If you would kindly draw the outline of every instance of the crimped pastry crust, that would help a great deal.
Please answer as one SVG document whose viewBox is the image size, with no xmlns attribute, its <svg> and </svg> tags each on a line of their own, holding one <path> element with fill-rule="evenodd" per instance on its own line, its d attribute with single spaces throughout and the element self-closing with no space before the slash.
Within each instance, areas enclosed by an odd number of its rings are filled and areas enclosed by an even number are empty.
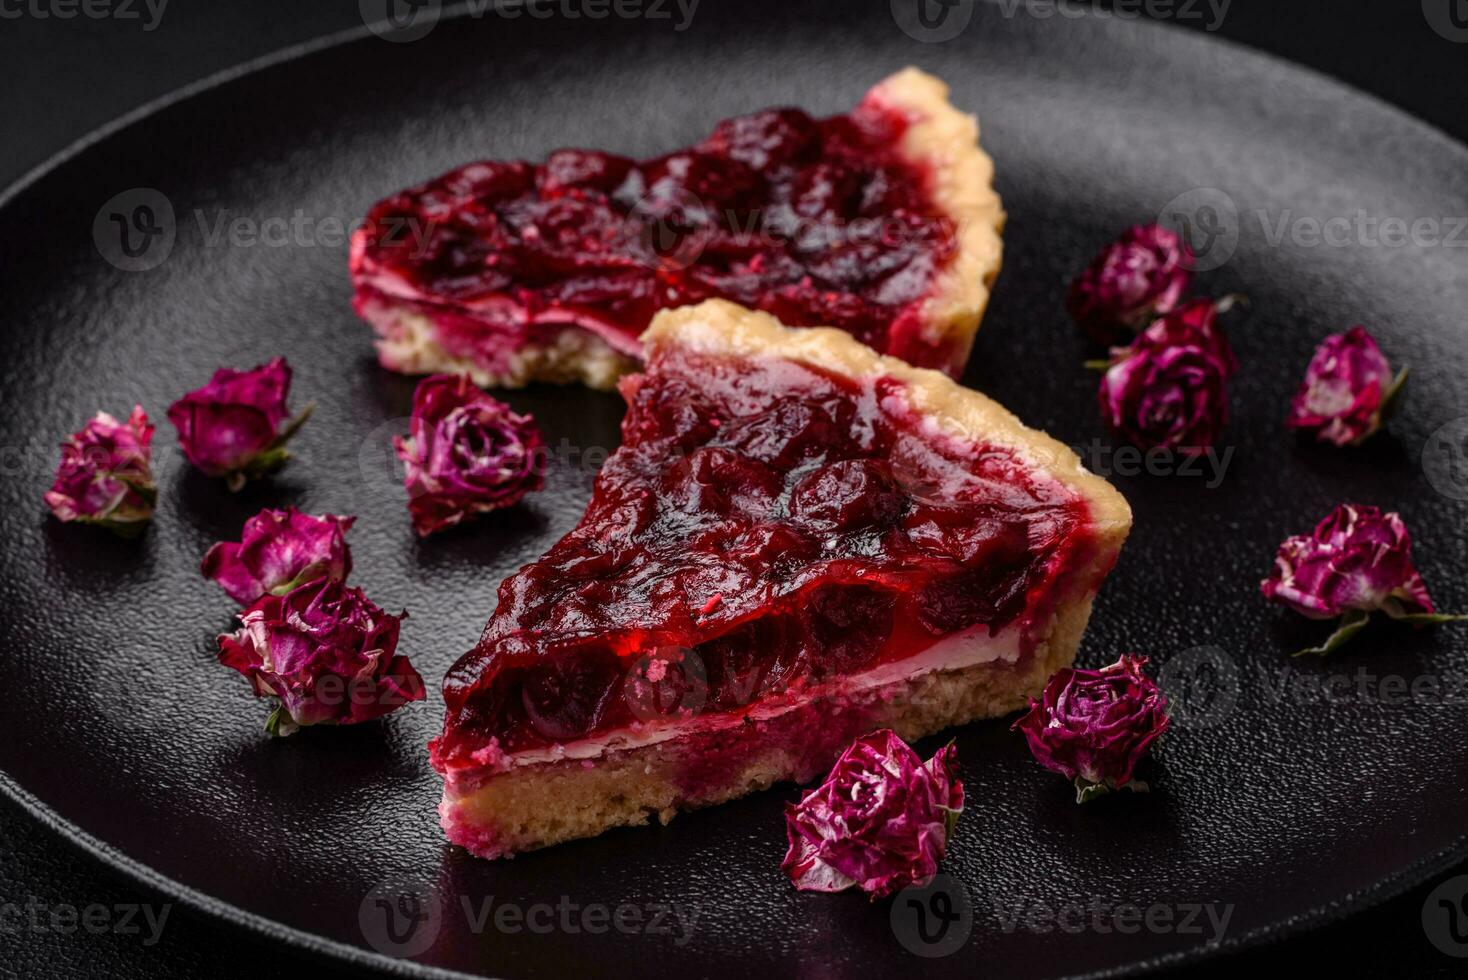
<svg viewBox="0 0 1468 980">
<path fill-rule="evenodd" d="M 1002 261 L 1002 233 L 1006 217 L 993 183 L 994 167 L 991 157 L 980 147 L 977 117 L 959 111 L 949 103 L 949 86 L 939 79 L 911 66 L 875 85 L 864 101 L 896 110 L 910 121 L 900 143 L 900 153 L 918 170 L 929 174 L 931 199 L 955 224 L 959 247 L 952 261 L 936 278 L 929 296 L 924 300 L 921 318 L 928 341 L 935 346 L 953 345 L 959 366 L 966 362 Z"/>
</svg>

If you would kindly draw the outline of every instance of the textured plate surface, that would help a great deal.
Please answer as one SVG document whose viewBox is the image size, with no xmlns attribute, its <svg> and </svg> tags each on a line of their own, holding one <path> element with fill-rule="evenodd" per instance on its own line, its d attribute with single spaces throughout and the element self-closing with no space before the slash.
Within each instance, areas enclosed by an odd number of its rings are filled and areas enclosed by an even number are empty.
<svg viewBox="0 0 1468 980">
<path fill-rule="evenodd" d="M 599 452 L 615 445 L 619 400 L 576 389 L 534 389 L 507 398 L 539 418 L 557 459 L 547 490 L 513 513 L 425 543 L 413 539 L 385 444 L 407 410 L 412 384 L 375 366 L 366 328 L 351 315 L 340 231 L 380 196 L 476 156 L 533 157 L 577 143 L 649 155 L 700 137 L 716 119 L 778 102 L 839 112 L 886 72 L 914 62 L 952 82 L 956 103 L 979 114 L 1010 218 L 1005 266 L 966 380 L 1079 449 L 1133 501 L 1137 527 L 1098 604 L 1081 660 L 1096 665 L 1129 648 L 1152 653 L 1183 712 L 1148 772 L 1155 791 L 1076 809 L 1065 783 L 1040 771 L 1002 721 L 957 732 L 970 803 L 945 866 L 969 899 L 971 935 L 958 952 L 922 964 L 933 975 L 1056 976 L 1150 963 L 1283 933 L 1399 889 L 1462 855 L 1468 798 L 1468 715 L 1457 692 L 1468 668 L 1468 629 L 1371 630 L 1331 662 L 1292 662 L 1285 654 L 1319 634 L 1262 604 L 1256 589 L 1277 544 L 1347 498 L 1399 509 L 1417 534 L 1419 565 L 1443 608 L 1468 610 L 1468 465 L 1433 433 L 1466 414 L 1468 238 L 1451 218 L 1468 213 L 1468 152 L 1402 115 L 1311 75 L 1218 43 L 1110 20 L 1011 16 L 981 4 L 957 38 L 925 43 L 898 29 L 885 3 L 807 11 L 790 4 L 704 2 L 686 31 L 669 20 L 447 18 L 410 45 L 368 37 L 275 64 L 170 105 L 70 156 L 4 201 L 0 272 L 5 346 L 0 647 L 6 666 L 4 787 L 116 865 L 277 937 L 353 958 L 408 951 L 416 964 L 510 976 L 894 972 L 912 967 L 913 924 L 889 903 L 795 894 L 779 873 L 785 788 L 674 821 L 490 864 L 444 845 L 433 814 L 438 788 L 423 747 L 442 719 L 436 697 L 377 725 L 271 741 L 259 730 L 266 709 L 213 660 L 213 634 L 230 627 L 230 602 L 196 573 L 201 553 L 267 504 L 355 514 L 356 581 L 384 606 L 411 610 L 402 642 L 432 686 L 483 626 L 498 582 L 575 522 Z M 1119 228 L 1163 214 L 1188 216 L 1208 244 L 1199 290 L 1250 296 L 1228 325 L 1242 363 L 1220 473 L 1154 473 L 1112 450 L 1099 425 L 1085 347 L 1060 308 L 1067 277 Z M 279 353 L 297 367 L 295 401 L 318 403 L 285 472 L 234 497 L 179 464 L 163 408 L 221 364 L 248 366 Z M 151 532 L 133 543 L 48 520 L 41 502 L 59 439 L 99 407 L 121 414 L 136 400 L 159 422 L 160 507 Z M 1358 451 L 1331 451 L 1295 442 L 1280 425 L 1290 392 L 1320 335 L 1365 322 L 1414 379 L 1393 433 Z M 135 262 L 120 260 L 112 213 L 130 217 L 149 204 L 160 228 Z M 436 919 L 389 921 L 378 902 L 417 889 Z M 597 912 L 637 904 L 643 923 L 594 933 Z M 1380 219 L 1437 221 L 1400 241 Z M 655 907 L 676 908 L 669 935 L 648 934 Z M 498 905 L 555 910 L 495 924 Z"/>
</svg>

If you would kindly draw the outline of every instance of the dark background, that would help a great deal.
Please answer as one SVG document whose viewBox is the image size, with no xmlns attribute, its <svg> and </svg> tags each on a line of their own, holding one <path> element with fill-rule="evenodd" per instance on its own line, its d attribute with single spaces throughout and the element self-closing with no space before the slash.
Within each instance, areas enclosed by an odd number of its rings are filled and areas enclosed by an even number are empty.
<svg viewBox="0 0 1468 980">
<path fill-rule="evenodd" d="M 142 29 L 150 16 L 141 0 L 133 4 L 140 20 L 39 17 L 35 9 L 54 9 L 44 0 L 0 0 L 0 185 L 7 185 L 89 131 L 163 94 L 222 69 L 301 41 L 361 25 L 357 3 L 348 0 L 169 0 L 154 30 Z M 1392 103 L 1468 142 L 1468 43 L 1451 43 L 1430 29 L 1418 0 L 1232 0 L 1216 34 L 1310 66 Z M 257 947 L 251 937 L 174 907 L 157 945 L 145 946 L 140 935 L 63 935 L 0 930 L 0 976 L 255 977 L 264 954 L 281 970 L 299 966 L 328 977 L 338 974 L 284 953 Z M 1363 914 L 1275 946 L 1227 958 L 1189 975 L 1227 976 L 1267 966 L 1310 966 L 1314 972 L 1350 975 L 1461 976 L 1468 963 L 1442 955 L 1424 938 L 1419 915 L 1430 884 Z M 159 901 L 71 848 L 8 801 L 0 804 L 0 902 L 88 905 Z M 1179 20 L 1166 29 L 1202 29 L 1197 20 Z"/>
</svg>

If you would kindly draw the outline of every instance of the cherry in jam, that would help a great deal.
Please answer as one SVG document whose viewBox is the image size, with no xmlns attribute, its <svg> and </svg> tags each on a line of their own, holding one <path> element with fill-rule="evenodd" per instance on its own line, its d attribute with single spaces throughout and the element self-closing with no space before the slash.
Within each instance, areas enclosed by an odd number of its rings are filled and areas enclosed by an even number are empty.
<svg viewBox="0 0 1468 980">
<path fill-rule="evenodd" d="M 360 302 L 387 290 L 430 311 L 455 310 L 476 320 L 507 316 L 506 306 L 537 322 L 594 323 L 624 338 L 630 350 L 656 310 L 720 297 L 773 313 L 789 326 L 839 326 L 879 351 L 897 353 L 917 363 L 953 370 L 951 352 L 925 349 L 912 338 L 899 342 L 893 330 L 901 315 L 927 296 L 934 277 L 957 249 L 954 225 L 929 199 L 926 175 L 896 152 L 906 122 L 889 110 L 865 103 L 851 114 L 816 120 L 799 109 L 775 109 L 726 120 L 697 146 L 641 161 L 593 150 L 558 149 L 541 164 L 478 161 L 378 203 L 369 214 L 353 271 Z"/>
<path fill-rule="evenodd" d="M 983 625 L 996 630 L 1033 612 L 1031 599 L 1069 565 L 1086 508 L 1074 494 L 1020 462 L 1009 450 L 936 437 L 904 408 L 901 385 L 889 378 L 867 385 L 787 362 L 747 361 L 682 353 L 661 355 L 645 374 L 624 379 L 623 444 L 603 467 L 582 522 L 538 560 L 505 581 L 480 645 L 453 667 L 445 681 L 448 718 L 439 756 L 467 754 L 495 739 L 506 752 L 528 749 L 646 723 L 740 710 L 811 684 L 824 683 L 915 654 L 948 633 Z"/>
</svg>

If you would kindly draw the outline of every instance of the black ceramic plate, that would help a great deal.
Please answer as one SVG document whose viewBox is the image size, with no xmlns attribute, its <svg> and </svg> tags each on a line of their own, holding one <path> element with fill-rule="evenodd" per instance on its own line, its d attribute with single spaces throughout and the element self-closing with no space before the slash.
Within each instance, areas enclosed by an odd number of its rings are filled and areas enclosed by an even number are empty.
<svg viewBox="0 0 1468 980">
<path fill-rule="evenodd" d="M 1256 589 L 1278 542 L 1348 499 L 1399 509 L 1417 535 L 1419 564 L 1442 607 L 1467 611 L 1464 438 L 1468 280 L 1468 151 L 1389 109 L 1305 72 L 1174 29 L 955 5 L 948 27 L 923 27 L 903 4 L 835 5 L 826 13 L 787 3 L 704 2 L 686 31 L 673 19 L 445 17 L 413 44 L 363 36 L 296 54 L 175 99 L 67 155 L 6 197 L 0 210 L 5 402 L 0 648 L 5 664 L 4 787 L 64 833 L 170 894 L 281 940 L 351 959 L 513 976 L 847 974 L 913 970 L 915 953 L 953 952 L 919 964 L 931 976 L 1054 976 L 1165 962 L 1276 936 L 1389 895 L 1464 856 L 1468 796 L 1468 714 L 1454 692 L 1468 669 L 1468 628 L 1373 629 L 1329 662 L 1287 657 L 1320 633 L 1263 604 Z M 573 524 L 590 489 L 583 451 L 616 444 L 617 397 L 549 387 L 507 396 L 539 418 L 559 460 L 545 493 L 491 521 L 421 543 L 414 538 L 384 450 L 413 386 L 375 366 L 367 328 L 352 316 L 340 230 L 382 195 L 476 156 L 533 157 L 570 143 L 648 155 L 699 137 L 716 119 L 778 102 L 843 111 L 882 75 L 911 62 L 949 79 L 957 104 L 979 113 L 1009 215 L 1005 267 L 966 380 L 1076 447 L 1133 501 L 1137 527 L 1098 604 L 1080 659 L 1094 666 L 1127 649 L 1152 653 L 1180 710 L 1147 775 L 1154 791 L 1075 807 L 1067 784 L 1039 769 L 1003 721 L 956 731 L 969 802 L 946 863 L 970 910 L 938 946 L 925 946 L 905 904 L 796 894 L 779 872 L 788 787 L 678 819 L 666 828 L 627 830 L 498 863 L 480 862 L 442 842 L 424 744 L 441 723 L 436 696 L 379 724 L 270 740 L 241 679 L 214 663 L 213 635 L 230 626 L 231 603 L 196 571 L 201 553 L 267 504 L 355 514 L 356 580 L 383 605 L 410 609 L 402 644 L 433 686 L 487 619 L 497 582 Z M 1086 349 L 1060 308 L 1066 279 L 1120 227 L 1159 216 L 1191 223 L 1203 258 L 1199 290 L 1250 297 L 1228 323 L 1241 361 L 1222 472 L 1185 473 L 1114 454 L 1100 427 Z M 222 364 L 248 366 L 280 353 L 296 365 L 296 400 L 318 403 L 286 471 L 235 496 L 178 464 L 163 408 Z M 41 501 L 59 439 L 100 407 L 121 413 L 137 401 L 160 421 L 160 502 L 153 529 L 133 543 L 49 520 Z M 1414 379 L 1391 434 L 1347 452 L 1298 443 L 1281 426 L 1288 398 L 1318 338 L 1355 322 L 1367 323 Z M 420 927 L 382 912 L 405 888 L 441 914 Z M 592 932 L 622 902 L 638 906 L 642 923 Z M 488 900 L 520 909 L 524 922 L 477 918 Z M 665 935 L 648 928 L 657 905 L 682 911 Z M 135 232 L 125 256 L 114 213 Z"/>
</svg>

